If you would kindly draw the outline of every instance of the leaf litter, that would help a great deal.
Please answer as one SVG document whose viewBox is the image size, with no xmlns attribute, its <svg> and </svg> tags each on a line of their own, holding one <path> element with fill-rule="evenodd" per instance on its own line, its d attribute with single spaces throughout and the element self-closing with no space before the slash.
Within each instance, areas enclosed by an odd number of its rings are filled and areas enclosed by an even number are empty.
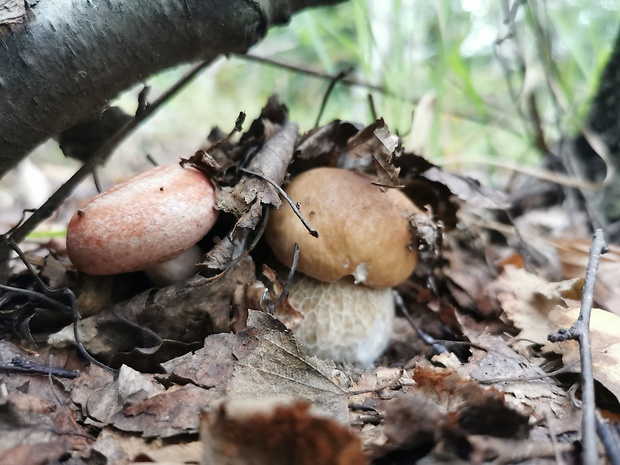
<svg viewBox="0 0 620 465">
<path fill-rule="evenodd" d="M 224 211 L 222 225 L 201 244 L 207 252 L 200 275 L 161 289 L 151 288 L 140 273 L 116 277 L 94 278 L 77 275 L 62 255 L 28 255 L 40 274 L 52 288 L 71 287 L 78 295 L 79 322 L 75 333 L 68 303 L 53 310 L 40 295 L 31 275 L 16 266 L 0 298 L 0 435 L 1 463 L 121 464 L 126 463 L 278 464 L 449 463 L 577 463 L 581 413 L 572 402 L 564 375 L 580 370 L 575 341 L 548 343 L 549 332 L 573 324 L 581 296 L 584 238 L 567 243 L 559 236 L 548 242 L 556 260 L 541 260 L 526 241 L 500 213 L 514 206 L 505 195 L 469 178 L 450 173 L 407 150 L 382 119 L 368 126 L 337 120 L 300 136 L 275 96 L 239 141 L 223 140 L 214 130 L 211 145 L 186 159 L 211 175 L 218 187 L 218 208 Z M 382 189 L 400 188 L 428 213 L 413 223 L 423 238 L 418 269 L 397 291 L 403 303 L 389 348 L 373 367 L 362 368 L 309 357 L 283 322 L 293 326 L 300 316 L 281 294 L 286 288 L 287 271 L 277 264 L 260 238 L 267 211 L 282 204 L 278 188 L 294 175 L 317 166 L 341 166 L 371 174 Z M 599 405 L 610 415 L 618 412 L 618 325 L 616 315 L 597 308 L 591 320 L 595 379 L 612 395 Z M 611 281 L 616 260 L 613 256 L 605 262 L 597 303 L 613 312 L 617 296 Z M 102 365 L 89 363 L 75 350 L 76 333 L 85 350 Z M 29 298 L 15 289 L 32 290 Z"/>
</svg>

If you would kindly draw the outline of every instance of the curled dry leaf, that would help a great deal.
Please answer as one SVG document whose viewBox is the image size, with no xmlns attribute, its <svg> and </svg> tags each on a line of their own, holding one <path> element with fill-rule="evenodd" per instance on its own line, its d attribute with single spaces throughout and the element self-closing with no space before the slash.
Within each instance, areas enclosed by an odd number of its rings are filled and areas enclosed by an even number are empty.
<svg viewBox="0 0 620 465">
<path fill-rule="evenodd" d="M 482 185 L 476 180 L 472 178 L 459 175 L 442 170 L 436 166 L 432 166 L 422 174 L 426 179 L 440 183 L 446 186 L 451 192 L 468 205 L 481 208 L 496 209 L 506 209 L 510 207 L 510 203 L 504 194 Z"/>
<path fill-rule="evenodd" d="M 394 134 L 390 133 L 383 119 L 380 119 L 363 129 L 348 141 L 348 147 L 349 155 L 353 160 L 362 159 L 372 159 L 376 166 L 377 180 L 377 184 L 387 187 L 398 187 L 401 185 L 399 178 L 400 169 L 395 166 L 394 162 L 403 152 L 400 138 Z"/>
<path fill-rule="evenodd" d="M 590 338 L 594 378 L 606 387 L 616 398 L 620 403 L 620 317 L 615 314 L 593 307 L 590 322 Z M 553 332 L 563 328 L 568 329 L 574 324 L 579 315 L 579 302 L 571 302 L 570 308 L 557 307 L 549 313 L 549 324 Z M 575 372 L 579 372 L 580 366 L 579 362 L 580 356 L 578 342 L 573 340 L 557 343 L 562 353 L 562 359 L 565 366 L 570 366 Z"/>
<path fill-rule="evenodd" d="M 600 305 L 615 313 L 620 315 L 620 289 L 617 284 L 617 279 L 620 273 L 620 246 L 610 244 L 608 253 L 601 256 L 598 269 L 594 295 L 595 301 Z M 558 239 L 553 242 L 560 261 L 562 276 L 566 279 L 581 277 L 585 276 L 589 255 L 591 240 L 576 240 Z"/>
<path fill-rule="evenodd" d="M 547 323 L 549 313 L 558 305 L 566 306 L 566 302 L 571 299 L 580 299 L 583 286 L 583 279 L 576 279 L 554 283 L 549 283 L 543 279 L 523 269 L 518 269 L 509 265 L 491 286 L 496 292 L 501 305 L 506 314 L 516 327 L 521 330 L 519 338 L 545 346 L 547 351 L 553 350 L 554 345 L 548 342 L 547 337 L 551 329 Z"/>
<path fill-rule="evenodd" d="M 335 120 L 323 126 L 315 128 L 303 135 L 295 152 L 295 162 L 291 167 L 290 171 L 293 176 L 303 171 L 320 166 L 336 166 L 341 155 L 347 149 L 347 141 L 361 130 L 364 127 L 358 123 L 349 122 L 347 121 Z"/>
</svg>

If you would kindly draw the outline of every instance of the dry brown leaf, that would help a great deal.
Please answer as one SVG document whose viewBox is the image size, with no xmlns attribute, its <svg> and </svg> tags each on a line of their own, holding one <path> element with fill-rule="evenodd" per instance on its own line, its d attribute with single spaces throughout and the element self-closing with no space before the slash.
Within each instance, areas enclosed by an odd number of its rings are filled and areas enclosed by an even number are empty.
<svg viewBox="0 0 620 465">
<path fill-rule="evenodd" d="M 152 289 L 141 293 L 126 301 L 79 321 L 78 328 L 81 339 L 90 353 L 107 362 L 120 352 L 128 352 L 134 349 L 140 349 L 147 355 L 156 353 L 162 344 L 162 338 L 189 344 L 203 341 L 208 334 L 237 330 L 245 326 L 244 311 L 233 304 L 233 298 L 238 287 L 244 287 L 255 281 L 254 266 L 251 258 L 247 257 L 214 282 L 198 275 L 183 282 L 157 290 Z M 69 326 L 49 337 L 48 342 L 53 345 L 62 347 L 69 343 L 74 343 L 73 327 Z"/>
<path fill-rule="evenodd" d="M 245 355 L 239 354 L 233 377 L 227 388 L 227 395 L 233 399 L 253 399 L 276 398 L 283 400 L 307 400 L 322 412 L 344 424 L 348 422 L 347 394 L 332 381 L 332 373 L 337 371 L 332 363 L 309 357 L 304 352 L 292 333 L 272 330 L 263 330 L 257 334 L 258 345 L 252 352 Z"/>
<path fill-rule="evenodd" d="M 212 268 L 223 269 L 233 257 L 232 253 L 243 251 L 243 239 L 248 230 L 254 230 L 261 219 L 264 206 L 271 206 L 277 208 L 282 204 L 278 190 L 265 179 L 279 185 L 283 183 L 293 155 L 298 135 L 298 124 L 287 122 L 282 129 L 267 140 L 259 152 L 255 155 L 244 169 L 249 173 L 254 173 L 259 175 L 248 174 L 232 187 L 223 187 L 217 191 L 217 209 L 231 213 L 237 217 L 237 223 L 227 238 L 216 244 L 206 257 L 205 264 Z"/>
<path fill-rule="evenodd" d="M 218 398 L 224 398 L 224 390 L 227 396 L 236 399 L 251 399 L 274 398 L 310 401 L 317 408 L 343 423 L 348 422 L 347 394 L 333 383 L 332 378 L 332 371 L 339 373 L 333 364 L 306 356 L 291 332 L 256 327 L 234 334 L 220 334 L 207 337 L 204 348 L 165 363 L 164 366 L 172 380 L 187 382 L 206 387 Z M 275 320 L 265 313 L 251 311 L 250 320 L 254 322 L 269 320 L 261 324 L 268 326 L 270 320 Z M 275 327 L 282 325 L 275 321 Z"/>
<path fill-rule="evenodd" d="M 620 272 L 620 245 L 609 244 L 609 252 L 601 256 L 598 269 L 594 295 L 596 302 L 600 305 L 617 314 L 620 314 L 620 289 L 617 284 L 617 279 Z M 585 276 L 585 273 L 589 258 L 589 251 L 591 244 L 591 240 L 574 240 L 560 239 L 554 241 L 554 246 L 559 257 L 563 278 L 572 278 Z"/>
<path fill-rule="evenodd" d="M 152 375 L 144 375 L 126 366 L 122 366 L 117 377 L 108 371 L 91 364 L 74 382 L 72 393 L 72 401 L 81 407 L 84 415 L 97 422 L 106 424 L 110 422 L 113 415 L 125 406 L 137 404 L 162 391 L 163 387 L 152 379 Z"/>
<path fill-rule="evenodd" d="M 17 465 L 43 464 L 53 462 L 69 452 L 82 450 L 86 445 L 86 431 L 75 422 L 72 411 L 54 400 L 49 402 L 39 397 L 23 393 L 15 389 L 11 389 L 8 393 L 0 397 L 0 451 L 0 464 Z"/>
<path fill-rule="evenodd" d="M 502 274 L 492 285 L 498 292 L 498 298 L 505 313 L 515 326 L 520 329 L 519 338 L 534 342 L 541 345 L 545 345 L 547 350 L 552 350 L 553 346 L 547 340 L 550 329 L 547 323 L 549 312 L 558 305 L 565 305 L 567 299 L 580 298 L 583 285 L 583 279 L 577 279 L 555 283 L 549 283 L 543 279 L 523 269 L 516 269 L 512 267 L 507 267 Z"/>
<path fill-rule="evenodd" d="M 258 401 L 228 401 L 215 410 L 205 413 L 201 420 L 201 439 L 204 446 L 203 465 L 307 465 L 315 464 L 328 465 L 362 465 L 367 463 L 362 453 L 359 439 L 341 425 L 331 420 L 312 413 L 309 404 L 300 402 L 287 405 L 280 400 L 264 400 Z"/>
<path fill-rule="evenodd" d="M 574 457 L 575 453 L 575 448 L 574 444 L 564 442 L 560 443 L 551 441 L 515 440 L 498 439 L 491 437 L 470 436 L 468 439 L 473 449 L 472 456 L 483 457 L 489 462 L 497 464 L 532 463 L 539 465 L 546 463 L 552 464 L 559 463 L 570 463 L 569 457 Z M 561 462 L 557 459 L 563 457 L 567 458 Z"/>
<path fill-rule="evenodd" d="M 116 378 L 107 371 L 93 365 L 76 379 L 72 393 L 72 401 L 81 407 L 82 413 L 89 418 L 87 422 L 103 426 L 109 424 L 122 431 L 141 433 L 143 437 L 154 438 L 164 438 L 198 432 L 198 419 L 200 410 L 222 396 L 222 390 L 212 390 L 192 385 L 180 387 L 174 386 L 165 391 L 150 375 L 142 374 L 123 366 Z"/>
<path fill-rule="evenodd" d="M 594 378 L 606 387 L 620 402 L 620 316 L 597 308 L 593 308 L 590 323 L 590 338 Z M 569 329 L 579 316 L 579 303 L 575 301 L 569 309 L 557 307 L 549 314 L 549 323 L 552 329 L 557 331 L 562 328 Z M 577 373 L 580 366 L 579 362 L 580 358 L 578 342 L 573 340 L 558 343 L 560 348 L 564 365 L 573 367 Z"/>
<path fill-rule="evenodd" d="M 33 444 L 19 446 L 8 449 L 3 449 L 0 458 L 0 465 L 45 465 L 51 463 L 58 463 L 62 456 L 68 453 L 67 445 L 65 441 L 59 439 L 54 441 L 41 442 Z"/>
<path fill-rule="evenodd" d="M 536 439 L 547 439 L 548 427 L 556 434 L 563 434 L 579 430 L 580 415 L 572 406 L 565 390 L 558 386 L 551 378 L 547 376 L 544 370 L 513 350 L 502 337 L 485 334 L 479 337 L 475 342 L 487 350 L 473 350 L 472 356 L 467 363 L 459 366 L 456 370 L 463 376 L 470 376 L 474 379 L 483 382 L 495 380 L 492 384 L 494 388 L 507 394 L 506 399 L 507 403 L 522 412 L 532 412 L 538 418 L 546 418 L 545 426 L 535 428 L 530 436 Z M 518 378 L 535 377 L 539 379 L 526 379 L 518 382 Z"/>
<path fill-rule="evenodd" d="M 390 133 L 383 119 L 379 119 L 365 128 L 349 139 L 348 144 L 348 153 L 352 160 L 361 159 L 365 159 L 374 160 L 376 168 L 377 183 L 382 186 L 389 187 L 399 187 L 401 184 L 399 178 L 400 169 L 393 165 L 395 161 L 403 152 L 400 138 L 394 134 Z"/>
<path fill-rule="evenodd" d="M 164 438 L 196 433 L 199 428 L 199 414 L 202 409 L 206 408 L 219 397 L 218 393 L 204 388 L 190 385 L 179 387 L 174 387 L 134 405 L 125 408 L 110 418 L 111 424 L 118 429 L 128 432 L 140 433 L 145 438 Z"/>
<path fill-rule="evenodd" d="M 92 461 L 98 463 L 115 464 L 138 463 L 154 463 L 175 465 L 200 463 L 202 452 L 202 444 L 197 440 L 190 442 L 173 442 L 160 439 L 146 439 L 135 435 L 122 432 L 109 427 L 105 427 L 90 448 L 90 457 Z"/>
<path fill-rule="evenodd" d="M 510 207 L 510 202 L 508 202 L 505 194 L 480 184 L 478 181 L 470 177 L 462 176 L 442 170 L 440 168 L 433 165 L 426 170 L 423 175 L 426 179 L 440 183 L 444 185 L 455 195 L 467 205 L 481 208 L 496 209 L 506 209 Z"/>
<path fill-rule="evenodd" d="M 294 162 L 289 169 L 292 176 L 300 172 L 320 166 L 336 166 L 339 158 L 346 149 L 348 140 L 360 131 L 364 127 L 360 124 L 347 121 L 335 120 L 325 125 L 312 129 L 303 135 L 300 140 L 296 149 Z"/>
<path fill-rule="evenodd" d="M 525 438 L 528 434 L 528 426 L 529 412 L 525 414 L 517 411 L 506 402 L 504 394 L 493 388 L 486 389 L 473 380 L 460 376 L 456 371 L 429 366 L 415 367 L 413 379 L 417 383 L 413 391 L 421 394 L 437 403 L 445 413 L 452 415 L 459 427 L 471 434 L 477 434 L 508 438 Z"/>
</svg>

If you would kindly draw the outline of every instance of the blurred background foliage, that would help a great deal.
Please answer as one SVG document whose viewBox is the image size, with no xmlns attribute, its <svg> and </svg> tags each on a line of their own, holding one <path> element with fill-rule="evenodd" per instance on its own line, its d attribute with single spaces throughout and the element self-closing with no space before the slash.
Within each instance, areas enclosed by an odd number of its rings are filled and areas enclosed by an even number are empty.
<svg viewBox="0 0 620 465">
<path fill-rule="evenodd" d="M 189 155 L 203 143 L 212 125 L 229 131 L 240 111 L 248 113 L 247 126 L 273 92 L 290 107 L 290 117 L 305 131 L 313 127 L 330 80 L 268 63 L 274 61 L 332 76 L 349 69 L 348 79 L 358 84 L 338 82 L 329 99 L 320 123 L 339 118 L 369 124 L 373 119 L 369 95 L 378 117 L 383 117 L 391 129 L 402 136 L 406 147 L 439 163 L 449 163 L 453 170 L 464 164 L 481 161 L 535 162 L 541 156 L 536 147 L 536 129 L 550 142 L 575 133 L 587 113 L 589 100 L 596 90 L 598 77 L 611 51 L 620 23 L 620 4 L 612 0 L 382 0 L 351 0 L 336 7 L 310 10 L 294 17 L 289 25 L 271 30 L 267 38 L 249 53 L 263 62 L 237 56 L 219 59 L 120 146 L 106 168 L 113 177 L 127 175 L 129 170 L 143 169 L 147 153 L 161 163 Z M 152 99 L 176 82 L 190 67 L 183 66 L 160 74 L 148 80 Z M 134 87 L 114 102 L 133 113 L 141 86 Z M 39 149 L 37 157 L 59 160 L 63 157 L 53 142 Z M 533 104 L 541 121 L 533 119 Z"/>
</svg>

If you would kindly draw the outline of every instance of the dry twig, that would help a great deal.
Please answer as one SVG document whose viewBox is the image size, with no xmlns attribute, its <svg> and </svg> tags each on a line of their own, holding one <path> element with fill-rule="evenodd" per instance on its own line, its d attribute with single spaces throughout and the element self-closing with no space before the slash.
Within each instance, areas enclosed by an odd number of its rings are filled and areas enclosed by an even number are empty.
<svg viewBox="0 0 620 465">
<path fill-rule="evenodd" d="M 570 340 L 577 340 L 579 344 L 581 369 L 582 409 L 582 443 L 583 447 L 582 458 L 584 464 L 589 465 L 598 464 L 599 460 L 596 439 L 596 421 L 594 382 L 589 327 L 592 310 L 596 277 L 600 256 L 608 251 L 608 247 L 602 229 L 597 229 L 594 234 L 586 274 L 579 317 L 570 329 L 562 329 L 548 336 L 548 341 L 555 342 Z"/>
</svg>

